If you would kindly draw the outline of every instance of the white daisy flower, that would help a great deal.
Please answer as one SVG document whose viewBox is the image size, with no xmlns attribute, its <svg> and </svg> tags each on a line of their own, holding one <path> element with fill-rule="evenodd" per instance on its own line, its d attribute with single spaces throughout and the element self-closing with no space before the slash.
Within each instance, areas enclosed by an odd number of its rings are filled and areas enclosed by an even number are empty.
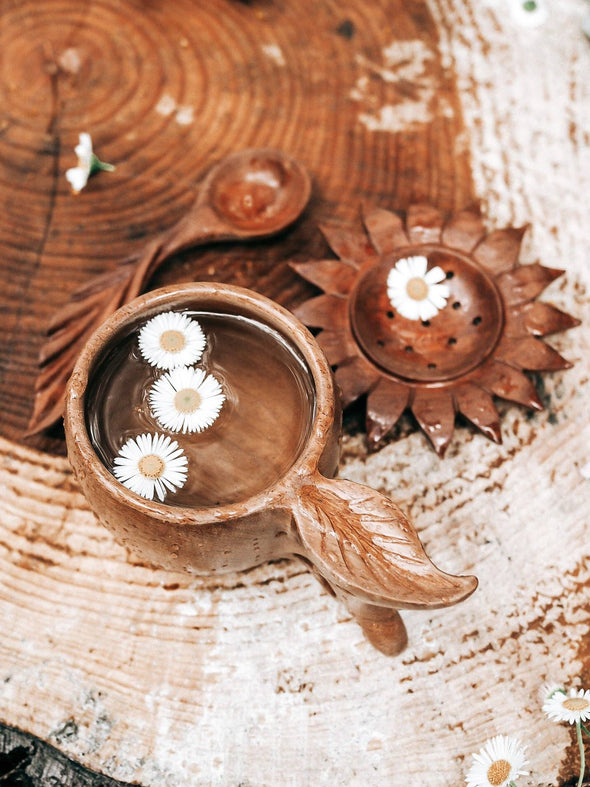
<svg viewBox="0 0 590 787">
<path fill-rule="evenodd" d="M 514 20 L 519 24 L 526 27 L 537 27 L 543 24 L 547 21 L 549 14 L 547 5 L 545 0 L 509 0 L 511 13 Z"/>
<path fill-rule="evenodd" d="M 147 499 L 153 499 L 156 494 L 160 501 L 164 500 L 168 491 L 175 492 L 186 483 L 188 461 L 178 443 L 168 436 L 147 433 L 129 439 L 123 446 L 114 460 L 113 473 L 118 480 L 133 492 Z"/>
<path fill-rule="evenodd" d="M 438 265 L 427 271 L 428 262 L 426 256 L 413 256 L 400 259 L 390 271 L 387 278 L 387 293 L 392 305 L 402 316 L 412 320 L 427 320 L 435 316 L 440 309 L 444 308 L 450 293 L 448 286 L 440 283 L 445 279 L 445 273 Z"/>
<path fill-rule="evenodd" d="M 226 397 L 218 380 L 200 368 L 178 367 L 159 378 L 152 387 L 149 394 L 149 400 L 152 413 L 161 426 L 174 432 L 200 432 L 212 425 L 218 416 Z"/>
<path fill-rule="evenodd" d="M 469 771 L 466 779 L 467 787 L 507 787 L 522 775 L 527 775 L 527 771 L 522 770 L 526 764 L 525 749 L 518 740 L 510 737 L 499 735 L 487 741 L 478 754 L 473 754 L 474 762 Z"/>
<path fill-rule="evenodd" d="M 590 719 L 590 690 L 578 689 L 570 689 L 569 694 L 564 691 L 557 691 L 547 698 L 543 706 L 543 710 L 551 720 L 565 722 L 572 724 Z"/>
<path fill-rule="evenodd" d="M 164 312 L 150 319 L 141 329 L 139 333 L 139 346 L 142 356 L 152 365 L 162 369 L 170 369 L 180 366 L 188 366 L 200 360 L 206 345 L 206 337 L 199 323 L 180 312 Z"/>
<path fill-rule="evenodd" d="M 75 152 L 78 158 L 78 165 L 66 171 L 65 176 L 71 186 L 73 192 L 78 193 L 85 187 L 90 176 L 96 172 L 101 170 L 106 171 L 114 171 L 115 167 L 100 160 L 93 152 L 92 140 L 90 134 L 82 132 L 79 136 L 79 143 L 75 148 Z"/>
</svg>

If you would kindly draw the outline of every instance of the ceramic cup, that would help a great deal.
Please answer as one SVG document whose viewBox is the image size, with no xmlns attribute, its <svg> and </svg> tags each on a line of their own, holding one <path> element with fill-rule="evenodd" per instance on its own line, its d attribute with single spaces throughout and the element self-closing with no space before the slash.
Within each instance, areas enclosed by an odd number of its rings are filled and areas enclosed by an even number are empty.
<svg viewBox="0 0 590 787">
<path fill-rule="evenodd" d="M 341 411 L 330 367 L 311 333 L 287 310 L 255 292 L 223 284 L 193 283 L 154 290 L 120 309 L 103 324 L 83 348 L 67 387 L 65 425 L 68 455 L 79 484 L 95 514 L 120 542 L 155 566 L 201 574 L 244 570 L 269 560 L 287 557 L 301 558 L 331 593 L 344 602 L 371 642 L 387 655 L 399 652 L 406 644 L 406 631 L 397 610 L 449 606 L 469 596 L 478 584 L 474 577 L 457 577 L 442 572 L 428 560 L 412 524 L 395 503 L 368 487 L 334 477 L 338 466 Z M 266 373 L 265 362 L 273 357 L 275 342 L 294 356 L 298 370 L 292 382 L 307 392 L 298 406 L 289 389 L 276 394 L 286 404 L 273 414 L 273 445 L 288 444 L 287 465 L 269 477 L 260 445 L 266 426 L 247 429 L 234 444 L 236 459 L 234 468 L 231 451 L 219 452 L 222 467 L 216 477 L 244 481 L 246 492 L 233 498 L 219 491 L 220 502 L 207 498 L 204 504 L 175 504 L 173 495 L 162 502 L 142 498 L 117 481 L 98 449 L 91 427 L 93 408 L 101 407 L 100 387 L 106 359 L 151 316 L 168 311 L 213 315 L 221 326 L 226 321 L 245 320 L 263 331 L 264 349 L 258 354 L 249 345 L 250 362 L 241 357 L 240 376 L 244 400 L 274 394 L 274 372 Z M 237 428 L 242 422 L 240 395 L 221 413 L 219 430 Z M 216 432 L 214 427 L 203 437 L 208 469 L 216 470 Z M 213 354 L 224 349 L 213 334 Z M 230 347 L 239 354 L 240 333 Z M 253 456 L 253 463 L 244 469 L 244 457 Z M 231 388 L 231 362 L 225 371 Z"/>
</svg>

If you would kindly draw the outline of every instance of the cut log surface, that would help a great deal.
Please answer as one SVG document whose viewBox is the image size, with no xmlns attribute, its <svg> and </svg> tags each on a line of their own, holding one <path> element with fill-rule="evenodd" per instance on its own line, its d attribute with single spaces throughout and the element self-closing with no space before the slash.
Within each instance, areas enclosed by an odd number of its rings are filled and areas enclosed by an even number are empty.
<svg viewBox="0 0 590 787">
<path fill-rule="evenodd" d="M 178 0 L 174 3 L 103 0 L 6 0 L 0 4 L 0 247 L 3 280 L 0 297 L 0 705 L 1 765 L 50 785 L 65 755 L 96 774 L 63 776 L 62 784 L 107 784 L 106 778 L 144 785 L 391 785 L 445 787 L 462 785 L 474 753 L 494 734 L 514 735 L 528 745 L 529 775 L 519 785 L 563 785 L 579 771 L 575 734 L 542 714 L 538 692 L 546 680 L 590 689 L 590 419 L 588 415 L 590 324 L 587 206 L 590 200 L 590 46 L 581 29 L 585 0 L 562 0 L 537 27 L 525 25 L 509 0 L 346 0 L 340 3 L 313 0 Z M 503 445 L 492 444 L 466 424 L 459 425 L 443 461 L 409 418 L 376 451 L 368 452 L 357 408 L 347 417 L 340 477 L 366 483 L 393 498 L 411 515 L 429 557 L 446 572 L 478 575 L 480 586 L 469 600 L 447 610 L 403 613 L 409 646 L 393 659 L 373 649 L 347 611 L 328 595 L 301 562 L 282 561 L 223 577 L 196 578 L 143 565 L 97 522 L 71 475 L 59 426 L 42 435 L 24 438 L 33 407 L 37 359 L 50 319 L 76 289 L 140 249 L 185 213 L 206 170 L 223 156 L 248 147 L 279 147 L 306 165 L 314 180 L 313 197 L 301 221 L 275 239 L 204 247 L 180 254 L 158 272 L 150 286 L 189 280 L 218 280 L 251 287 L 292 308 L 316 292 L 287 263 L 330 258 L 319 224 L 358 225 L 361 204 L 396 210 L 425 201 L 448 213 L 479 202 L 488 230 L 531 223 L 521 260 L 566 270 L 540 298 L 582 320 L 582 326 L 547 340 L 574 368 L 532 377 L 546 408 L 539 413 L 501 404 Z M 95 175 L 79 195 L 72 194 L 65 178 L 80 131 L 91 133 L 96 153 L 117 170 Z"/>
</svg>

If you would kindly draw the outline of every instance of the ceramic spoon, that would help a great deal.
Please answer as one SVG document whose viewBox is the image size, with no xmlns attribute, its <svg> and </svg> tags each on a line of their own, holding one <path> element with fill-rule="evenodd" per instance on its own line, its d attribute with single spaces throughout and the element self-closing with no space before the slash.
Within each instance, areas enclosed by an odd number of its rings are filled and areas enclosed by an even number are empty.
<svg viewBox="0 0 590 787">
<path fill-rule="evenodd" d="M 294 222 L 302 212 L 310 197 L 311 183 L 307 173 L 299 163 L 281 151 L 266 149 L 251 149 L 229 156 L 214 166 L 200 185 L 196 199 L 188 214 L 151 244 L 138 260 L 130 287 L 131 297 L 135 297 L 155 271 L 165 260 L 182 250 L 206 243 L 231 240 L 260 238 L 275 234 Z"/>
<path fill-rule="evenodd" d="M 71 299 L 52 319 L 39 359 L 41 370 L 37 378 L 34 407 L 27 434 L 38 433 L 58 420 L 62 414 L 66 384 L 80 350 L 94 330 L 112 313 L 141 293 L 158 267 L 175 254 L 185 249 L 207 243 L 232 240 L 245 240 L 270 236 L 284 229 L 298 218 L 309 200 L 311 189 L 310 177 L 299 163 L 281 151 L 269 149 L 250 149 L 228 156 L 213 166 L 199 186 L 196 198 L 188 213 L 173 226 L 155 238 L 142 253 L 123 262 L 113 271 L 98 276 L 72 295 Z"/>
</svg>

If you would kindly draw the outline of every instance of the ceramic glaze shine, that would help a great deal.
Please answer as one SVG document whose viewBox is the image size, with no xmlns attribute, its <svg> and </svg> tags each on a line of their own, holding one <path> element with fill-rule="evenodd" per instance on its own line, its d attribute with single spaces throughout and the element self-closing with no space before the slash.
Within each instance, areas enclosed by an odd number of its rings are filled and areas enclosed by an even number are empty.
<svg viewBox="0 0 590 787">
<path fill-rule="evenodd" d="M 95 450 L 107 468 L 112 471 L 114 457 L 129 438 L 145 432 L 168 434 L 179 443 L 188 458 L 188 478 L 183 488 L 166 496 L 165 504 L 178 506 L 207 507 L 236 503 L 262 491 L 278 481 L 296 460 L 307 440 L 314 415 L 315 394 L 311 376 L 300 353 L 278 332 L 250 318 L 226 314 L 184 311 L 187 315 L 199 322 L 207 338 L 207 345 L 202 358 L 196 365 L 216 377 L 227 397 L 213 426 L 200 433 L 184 434 L 163 429 L 150 412 L 148 395 L 150 387 L 164 372 L 155 368 L 142 358 L 138 346 L 138 332 L 143 322 L 114 343 L 98 362 L 86 400 L 86 417 L 88 429 Z"/>
</svg>

